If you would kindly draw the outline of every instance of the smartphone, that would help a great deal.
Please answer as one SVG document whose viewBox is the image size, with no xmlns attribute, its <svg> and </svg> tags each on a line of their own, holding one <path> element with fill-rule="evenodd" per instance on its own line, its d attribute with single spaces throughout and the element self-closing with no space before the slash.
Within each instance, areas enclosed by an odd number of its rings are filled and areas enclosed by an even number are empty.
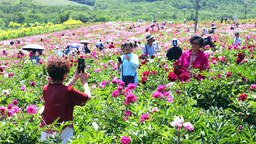
<svg viewBox="0 0 256 144">
<path fill-rule="evenodd" d="M 78 58 L 78 73 L 84 73 L 85 65 L 85 59 L 82 58 Z"/>
<path fill-rule="evenodd" d="M 122 63 L 122 61 L 121 57 L 118 57 L 118 62 Z"/>
</svg>

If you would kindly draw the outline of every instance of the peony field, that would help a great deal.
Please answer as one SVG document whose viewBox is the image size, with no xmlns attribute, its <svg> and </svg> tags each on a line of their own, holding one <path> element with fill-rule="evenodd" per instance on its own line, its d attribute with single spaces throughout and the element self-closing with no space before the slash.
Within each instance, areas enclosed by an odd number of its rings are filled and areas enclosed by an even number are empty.
<svg viewBox="0 0 256 144">
<path fill-rule="evenodd" d="M 240 143 L 251 144 L 256 142 L 256 29 L 253 23 L 240 24 L 238 29 L 231 30 L 231 23 L 215 23 L 216 29 L 213 34 L 204 35 L 204 37 L 212 37 L 213 46 L 204 46 L 201 50 L 207 55 L 210 67 L 208 71 L 193 70 L 193 73 L 204 75 L 205 79 L 199 80 L 189 77 L 188 72 L 177 76 L 175 72 L 178 64 L 173 61 L 167 61 L 166 54 L 168 49 L 172 47 L 171 42 L 173 38 L 178 38 L 179 46 L 183 52 L 192 48 L 188 39 L 195 35 L 201 36 L 204 28 L 212 27 L 210 22 L 199 22 L 197 30 L 194 34 L 194 23 L 170 23 L 165 25 L 160 29 L 145 30 L 152 25 L 147 22 L 142 23 L 122 22 L 110 22 L 102 24 L 98 23 L 87 25 L 83 27 L 27 37 L 22 37 L 15 39 L 0 41 L 0 143 L 5 144 L 11 143 L 15 144 L 22 143 L 26 144 L 45 143 L 61 143 L 59 136 L 49 137 L 47 141 L 41 142 L 41 132 L 49 128 L 59 131 L 66 125 L 73 123 L 74 127 L 74 135 L 70 138 L 68 143 L 83 144 L 91 143 L 150 144 L 236 144 Z M 86 70 L 90 75 L 88 82 L 92 97 L 83 107 L 75 106 L 73 116 L 73 122 L 62 123 L 58 128 L 57 122 L 39 129 L 42 116 L 44 101 L 39 99 L 43 94 L 43 87 L 49 83 L 51 78 L 47 75 L 46 62 L 55 55 L 56 48 L 63 49 L 71 43 L 78 43 L 82 40 L 88 40 L 91 53 L 86 54 L 82 52 L 78 53 L 72 52 L 67 55 L 57 54 L 70 62 L 71 70 L 64 84 L 68 82 L 74 75 L 78 62 L 78 58 L 84 58 Z M 131 52 L 139 56 L 139 67 L 137 72 L 139 81 L 137 85 L 131 84 L 126 87 L 120 78 L 120 74 L 117 70 L 118 57 L 122 55 L 121 45 L 128 40 L 132 42 L 140 40 L 141 44 Z M 152 34 L 159 43 L 160 51 L 152 57 L 141 59 L 142 48 L 146 43 L 147 34 Z M 44 49 L 43 54 L 39 56 L 40 60 L 38 65 L 34 65 L 29 59 L 29 52 L 21 48 L 28 44 L 40 44 Z M 94 45 L 100 40 L 105 45 L 107 40 L 112 40 L 115 46 L 113 49 L 105 48 L 100 52 Z M 77 91 L 84 92 L 82 84 L 78 80 L 73 86 Z M 235 32 L 239 32 L 242 42 L 234 45 Z M 18 54 L 21 49 L 24 54 L 23 56 Z M 14 40 L 13 46 L 9 43 Z M 19 39 L 20 43 L 15 42 Z M 135 27 L 130 28 L 133 24 Z"/>
</svg>

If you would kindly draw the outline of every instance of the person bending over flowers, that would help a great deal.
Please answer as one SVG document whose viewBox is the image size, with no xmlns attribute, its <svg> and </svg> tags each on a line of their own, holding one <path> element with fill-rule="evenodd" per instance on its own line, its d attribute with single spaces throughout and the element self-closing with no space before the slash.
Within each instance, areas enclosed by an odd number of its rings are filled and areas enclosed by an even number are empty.
<svg viewBox="0 0 256 144">
<path fill-rule="evenodd" d="M 89 74 L 87 72 L 79 74 L 77 70 L 76 70 L 75 74 L 71 80 L 65 85 L 63 83 L 67 77 L 67 76 L 70 71 L 70 63 L 62 58 L 54 57 L 48 61 L 46 67 L 49 75 L 52 81 L 43 88 L 43 94 L 42 98 L 43 98 L 45 102 L 44 106 L 45 106 L 42 116 L 42 120 L 40 124 L 40 129 L 44 126 L 49 125 L 59 118 L 58 123 L 66 122 L 69 121 L 73 121 L 73 113 L 75 105 L 83 106 L 87 101 L 91 99 L 91 94 L 88 86 L 88 82 Z M 60 139 L 63 139 L 62 144 L 67 143 L 69 138 L 73 135 L 73 125 L 68 125 L 63 128 L 60 135 Z M 79 78 L 84 88 L 85 92 L 83 93 L 80 92 L 71 87 Z M 41 132 L 41 141 L 45 141 L 47 136 L 52 136 L 54 130 L 49 129 Z"/>
<path fill-rule="evenodd" d="M 181 55 L 180 60 L 180 64 L 187 70 L 191 70 L 195 68 L 199 68 L 199 71 L 205 70 L 210 68 L 209 65 L 208 57 L 207 56 L 204 52 L 200 50 L 201 46 L 202 48 L 204 44 L 204 40 L 202 37 L 198 36 L 192 36 L 190 39 L 191 49 L 187 51 L 186 51 Z M 192 73 L 190 73 L 190 78 L 195 78 L 199 80 L 202 79 L 206 78 L 205 77 L 201 75 L 198 75 L 198 76 Z"/>
<path fill-rule="evenodd" d="M 123 44 L 125 54 L 122 56 L 121 57 L 122 62 L 118 62 L 118 66 L 117 69 L 120 73 L 121 71 L 120 79 L 124 82 L 126 86 L 130 83 L 138 83 L 138 79 L 137 70 L 139 64 L 138 57 L 137 55 L 132 53 L 133 44 L 131 42 L 127 42 Z"/>
</svg>

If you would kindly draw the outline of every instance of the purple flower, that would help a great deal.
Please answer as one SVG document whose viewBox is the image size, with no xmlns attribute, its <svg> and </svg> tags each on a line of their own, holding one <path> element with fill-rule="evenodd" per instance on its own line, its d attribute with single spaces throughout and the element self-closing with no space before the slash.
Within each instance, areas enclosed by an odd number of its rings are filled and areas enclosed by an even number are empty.
<svg viewBox="0 0 256 144">
<path fill-rule="evenodd" d="M 18 101 L 17 100 L 13 100 L 12 104 L 13 103 L 15 105 L 19 104 L 18 103 Z"/>
<path fill-rule="evenodd" d="M 37 85 L 36 84 L 36 82 L 32 81 L 30 85 L 33 86 Z"/>
<path fill-rule="evenodd" d="M 131 142 L 130 138 L 127 136 L 123 136 L 120 141 L 122 144 L 127 144 Z"/>
<path fill-rule="evenodd" d="M 23 91 L 26 91 L 25 87 L 21 87 L 22 92 Z"/>
<path fill-rule="evenodd" d="M 190 131 L 194 130 L 194 126 L 189 122 L 185 122 L 184 124 L 183 122 L 184 129 L 187 130 L 189 129 Z"/>
<path fill-rule="evenodd" d="M 132 112 L 131 114 L 131 111 L 126 111 L 125 114 L 127 116 L 131 116 Z"/>
<path fill-rule="evenodd" d="M 36 114 L 37 110 L 37 107 L 34 105 L 29 105 L 29 107 L 28 105 L 26 109 L 28 114 L 32 113 L 35 114 Z"/>
<path fill-rule="evenodd" d="M 112 93 L 112 97 L 117 97 L 119 95 L 119 91 L 118 90 L 114 90 Z"/>
</svg>

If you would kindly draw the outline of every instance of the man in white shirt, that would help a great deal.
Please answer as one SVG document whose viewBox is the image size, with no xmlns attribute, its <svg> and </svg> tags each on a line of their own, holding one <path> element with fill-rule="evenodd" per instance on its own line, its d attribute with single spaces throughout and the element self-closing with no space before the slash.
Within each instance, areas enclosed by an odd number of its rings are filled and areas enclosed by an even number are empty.
<svg viewBox="0 0 256 144">
<path fill-rule="evenodd" d="M 239 33 L 237 33 L 239 32 L 235 33 L 236 39 L 235 37 L 234 44 L 235 45 L 239 43 L 241 44 L 242 43 L 242 39 L 239 37 Z"/>
<path fill-rule="evenodd" d="M 59 55 L 59 48 L 57 46 L 56 49 L 55 53 L 58 57 Z"/>
<path fill-rule="evenodd" d="M 158 44 L 160 43 L 157 41 L 156 41 L 153 43 L 154 45 L 155 50 L 154 48 L 155 52 L 156 53 L 160 52 L 160 48 Z"/>
</svg>

